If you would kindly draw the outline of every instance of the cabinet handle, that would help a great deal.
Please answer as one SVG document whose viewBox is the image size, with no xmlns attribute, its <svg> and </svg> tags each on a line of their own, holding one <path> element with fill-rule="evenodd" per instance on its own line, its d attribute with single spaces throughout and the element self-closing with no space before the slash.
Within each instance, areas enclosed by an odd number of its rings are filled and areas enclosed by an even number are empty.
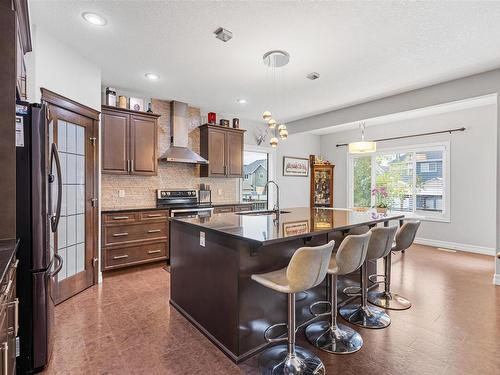
<svg viewBox="0 0 500 375">
<path fill-rule="evenodd" d="M 147 252 L 149 253 L 147 254 L 152 254 L 159 253 L 162 251 L 160 250 L 151 250 Z"/>
<path fill-rule="evenodd" d="M 163 215 L 161 214 L 148 214 L 147 216 L 151 218 L 156 217 L 160 217 Z"/>
<path fill-rule="evenodd" d="M 113 220 L 125 220 L 129 218 L 128 216 L 115 216 L 114 215 Z"/>
<path fill-rule="evenodd" d="M 153 230 L 148 230 L 148 233 L 157 233 L 162 231 L 159 229 L 155 229 Z"/>
<path fill-rule="evenodd" d="M 2 349 L 3 363 L 3 374 L 8 374 L 8 343 L 3 341 L 1 351 Z"/>
<path fill-rule="evenodd" d="M 14 333 L 15 331 L 14 337 L 17 337 L 18 333 L 19 323 L 19 299 L 17 298 L 13 301 L 14 305 L 15 312 L 14 321 Z"/>
<path fill-rule="evenodd" d="M 113 237 L 119 237 L 128 236 L 128 232 L 124 232 L 122 233 L 117 233 L 113 234 Z"/>
<path fill-rule="evenodd" d="M 134 171 L 134 160 L 132 159 L 129 161 L 131 162 L 130 165 L 131 163 L 130 172 Z"/>
<path fill-rule="evenodd" d="M 128 255 L 122 255 L 118 256 L 114 256 L 113 259 L 115 260 L 128 258 Z"/>
<path fill-rule="evenodd" d="M 131 170 L 130 165 L 130 161 L 128 158 L 127 163 L 127 172 L 130 172 Z"/>
</svg>

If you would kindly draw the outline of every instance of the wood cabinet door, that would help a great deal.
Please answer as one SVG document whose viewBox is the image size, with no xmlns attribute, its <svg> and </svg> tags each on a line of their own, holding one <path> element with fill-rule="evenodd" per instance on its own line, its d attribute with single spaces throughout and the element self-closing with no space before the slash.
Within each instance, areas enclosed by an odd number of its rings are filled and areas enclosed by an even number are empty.
<svg viewBox="0 0 500 375">
<path fill-rule="evenodd" d="M 128 114 L 112 111 L 102 113 L 102 173 L 124 174 L 128 174 L 129 172 L 128 160 L 130 159 L 129 152 L 129 121 L 130 117 Z"/>
<path fill-rule="evenodd" d="M 208 136 L 208 144 L 209 166 L 209 176 L 217 176 L 224 177 L 226 174 L 226 159 L 227 155 L 226 146 L 226 133 L 224 130 L 214 129 L 210 129 Z"/>
<path fill-rule="evenodd" d="M 157 120 L 143 116 L 132 115 L 130 119 L 130 148 L 131 170 L 131 174 L 150 175 L 157 175 L 157 153 L 156 149 L 157 141 Z"/>
<path fill-rule="evenodd" d="M 234 132 L 227 132 L 226 139 L 227 161 L 227 169 L 226 173 L 228 177 L 243 177 L 243 134 Z"/>
</svg>

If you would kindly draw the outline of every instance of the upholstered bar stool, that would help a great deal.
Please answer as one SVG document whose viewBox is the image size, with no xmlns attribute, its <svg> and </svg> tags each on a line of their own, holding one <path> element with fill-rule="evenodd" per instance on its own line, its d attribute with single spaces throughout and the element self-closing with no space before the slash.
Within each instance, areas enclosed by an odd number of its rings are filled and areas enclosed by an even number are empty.
<svg viewBox="0 0 500 375">
<path fill-rule="evenodd" d="M 370 230 L 371 236 L 368 245 L 367 254 L 364 262 L 362 266 L 361 289 L 361 304 L 352 304 L 342 307 L 339 311 L 342 317 L 351 323 L 367 328 L 375 329 L 387 327 L 390 323 L 390 317 L 382 310 L 377 307 L 368 306 L 367 302 L 368 284 L 368 278 L 367 269 L 368 261 L 377 259 L 390 252 L 396 231 L 398 227 L 375 227 Z"/>
<path fill-rule="evenodd" d="M 268 342 L 287 341 L 287 345 L 278 345 L 266 350 L 260 355 L 259 364 L 261 374 L 285 374 L 289 375 L 304 374 L 316 374 L 320 375 L 325 373 L 324 365 L 317 356 L 303 348 L 295 345 L 296 324 L 295 317 L 295 294 L 317 286 L 325 278 L 335 241 L 330 241 L 328 244 L 316 247 L 302 247 L 295 251 L 287 267 L 279 270 L 263 274 L 255 274 L 250 277 L 263 286 L 288 295 L 288 334 L 286 338 L 268 338 L 267 334 L 273 328 L 281 324 L 271 326 L 263 333 Z"/>
<path fill-rule="evenodd" d="M 348 235 L 342 242 L 336 253 L 332 255 L 327 273 L 330 278 L 331 292 L 330 301 L 331 307 L 329 321 L 321 321 L 313 323 L 307 326 L 305 333 L 308 340 L 315 346 L 320 349 L 331 353 L 342 354 L 346 354 L 353 353 L 361 349 L 363 342 L 361 335 L 349 327 L 337 323 L 337 279 L 338 275 L 344 275 L 355 271 L 361 267 L 365 260 L 371 233 L 370 232 L 360 235 Z"/>
<path fill-rule="evenodd" d="M 374 291 L 368 293 L 368 301 L 372 304 L 386 309 L 399 310 L 404 310 L 411 307 L 411 302 L 405 298 L 397 294 L 391 292 L 391 271 L 392 251 L 403 251 L 409 248 L 413 243 L 417 232 L 420 225 L 420 221 L 407 221 L 401 226 L 396 235 L 395 243 L 392 248 L 384 258 L 384 264 L 385 274 L 383 275 L 384 279 L 384 291 Z M 373 275 L 369 277 L 373 282 L 373 278 L 377 275 Z"/>
</svg>

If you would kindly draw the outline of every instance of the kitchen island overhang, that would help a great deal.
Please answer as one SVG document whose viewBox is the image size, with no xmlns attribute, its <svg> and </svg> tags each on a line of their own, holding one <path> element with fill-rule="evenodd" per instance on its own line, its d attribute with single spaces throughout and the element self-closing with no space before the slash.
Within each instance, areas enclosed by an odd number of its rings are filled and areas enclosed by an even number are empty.
<svg viewBox="0 0 500 375">
<path fill-rule="evenodd" d="M 170 231 L 171 255 L 171 293 L 170 303 L 199 329 L 229 357 L 237 363 L 270 345 L 264 338 L 264 330 L 272 324 L 286 322 L 286 294 L 278 293 L 263 287 L 251 280 L 251 274 L 273 271 L 287 266 L 292 255 L 300 246 L 318 246 L 335 238 L 337 247 L 350 229 L 404 219 L 402 214 L 380 214 L 373 212 L 358 212 L 341 209 L 323 209 L 293 208 L 282 214 L 276 220 L 276 215 L 264 215 L 228 213 L 189 219 L 171 218 Z M 327 299 L 327 284 L 326 279 L 321 285 L 306 292 L 297 300 L 297 321 L 298 325 L 313 319 L 308 306 L 314 302 Z M 359 273 L 353 273 L 339 282 L 339 289 L 357 282 Z M 374 274 L 376 265 L 369 264 L 369 272 Z"/>
</svg>

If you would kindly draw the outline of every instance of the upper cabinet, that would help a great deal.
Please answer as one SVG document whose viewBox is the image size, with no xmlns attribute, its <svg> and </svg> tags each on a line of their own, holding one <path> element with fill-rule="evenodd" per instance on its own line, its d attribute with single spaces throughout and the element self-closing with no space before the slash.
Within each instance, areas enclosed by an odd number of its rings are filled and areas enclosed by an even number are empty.
<svg viewBox="0 0 500 375">
<path fill-rule="evenodd" d="M 157 175 L 157 138 L 158 118 L 160 115 L 144 112 L 139 112 L 103 105 L 101 117 L 102 129 L 102 173 L 114 174 Z"/>
<path fill-rule="evenodd" d="M 206 165 L 201 165 L 200 170 L 201 177 L 243 177 L 243 154 L 244 136 L 245 130 L 205 124 L 200 127 L 200 155 L 210 162 Z"/>
</svg>

